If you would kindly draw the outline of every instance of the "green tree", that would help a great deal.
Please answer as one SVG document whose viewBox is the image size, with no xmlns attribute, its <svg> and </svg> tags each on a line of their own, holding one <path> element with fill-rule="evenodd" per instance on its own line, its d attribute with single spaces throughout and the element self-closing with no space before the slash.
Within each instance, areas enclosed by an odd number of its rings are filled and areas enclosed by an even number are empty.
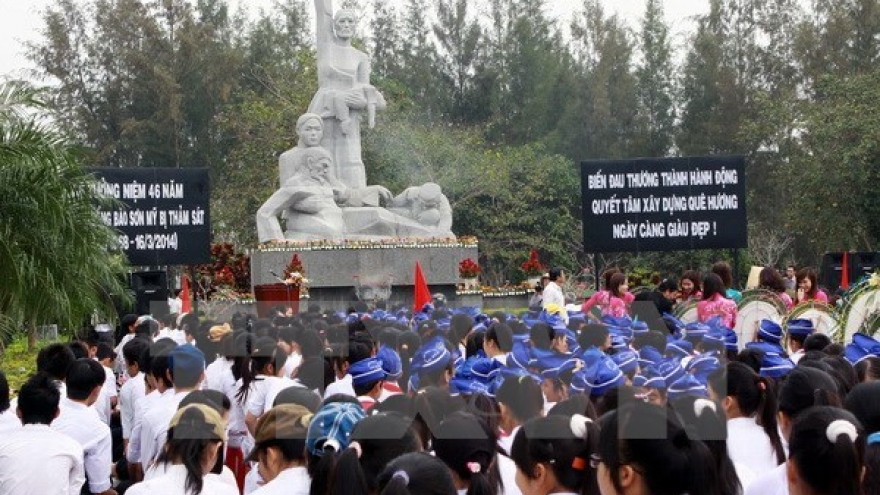
<svg viewBox="0 0 880 495">
<path fill-rule="evenodd" d="M 789 210 L 793 229 L 814 253 L 851 249 L 862 250 L 876 250 L 880 241 L 880 202 L 876 189 L 880 179 L 880 145 L 876 138 L 880 129 L 880 73 L 875 72 L 847 77 L 827 76 L 818 82 L 815 100 L 808 105 L 805 117 L 806 133 L 803 137 L 805 152 L 792 165 L 798 177 L 797 187 L 801 192 L 795 205 Z"/>
<path fill-rule="evenodd" d="M 90 160 L 97 165 L 120 167 L 145 166 L 210 166 L 221 160 L 223 140 L 217 131 L 214 118 L 219 108 L 226 103 L 239 77 L 242 57 L 235 48 L 234 26 L 229 18 L 224 0 L 200 0 L 195 5 L 181 1 L 171 1 L 161 4 L 146 4 L 137 0 L 92 0 L 84 5 L 70 0 L 60 0 L 44 12 L 44 40 L 30 45 L 30 55 L 41 75 L 58 81 L 57 118 L 90 152 Z"/>
<path fill-rule="evenodd" d="M 671 151 L 675 130 L 675 112 L 673 99 L 674 91 L 674 68 L 672 60 L 672 49 L 662 7 L 660 0 L 648 0 L 639 38 L 642 61 L 637 68 L 639 107 L 640 118 L 645 122 L 647 129 L 644 143 L 639 146 L 647 156 L 665 156 Z"/>
<path fill-rule="evenodd" d="M 90 176 L 84 172 L 71 144 L 54 130 L 40 122 L 46 115 L 46 95 L 23 83 L 7 81 L 0 86 L 0 195 L 0 278 L 5 281 L 0 288 L 0 323 L 7 333 L 23 327 L 28 330 L 29 346 L 36 342 L 36 326 L 54 323 L 68 329 L 77 329 L 94 310 L 112 308 L 108 294 L 121 294 L 124 265 L 119 256 L 109 257 L 108 252 L 116 246 L 115 233 L 103 223 L 95 207 L 98 200 Z"/>
<path fill-rule="evenodd" d="M 432 29 L 438 42 L 439 59 L 442 65 L 443 78 L 452 86 L 452 100 L 449 105 L 448 114 L 451 121 L 462 122 L 469 120 L 467 116 L 472 115 L 470 107 L 472 100 L 471 96 L 475 66 L 479 53 L 482 30 L 477 20 L 470 18 L 467 0 L 441 0 L 436 4 L 437 20 Z"/>
</svg>

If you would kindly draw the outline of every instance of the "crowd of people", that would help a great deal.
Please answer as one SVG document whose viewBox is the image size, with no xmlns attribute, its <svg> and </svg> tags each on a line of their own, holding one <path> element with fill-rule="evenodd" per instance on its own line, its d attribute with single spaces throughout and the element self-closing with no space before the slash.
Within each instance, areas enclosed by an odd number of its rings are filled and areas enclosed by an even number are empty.
<svg viewBox="0 0 880 495">
<path fill-rule="evenodd" d="M 290 317 L 280 308 L 272 319 L 239 314 L 227 322 L 208 321 L 193 314 L 160 318 L 126 315 L 114 349 L 95 334 L 83 340 L 47 345 L 37 355 L 37 372 L 13 395 L 0 371 L 0 494 L 233 494 L 592 495 L 755 494 L 867 495 L 880 493 L 880 341 L 858 333 L 850 343 L 833 343 L 808 320 L 761 321 L 754 342 L 739 342 L 733 328 L 738 293 L 731 288 L 729 267 L 719 263 L 705 278 L 689 272 L 679 281 L 665 280 L 643 298 L 655 304 L 663 318 L 651 323 L 632 314 L 626 274 L 616 270 L 606 273 L 605 287 L 572 311 L 560 289 L 565 273 L 557 268 L 548 273 L 538 305 L 519 315 L 429 304 L 417 310 L 356 307 L 346 312 L 323 312 L 316 305 Z M 673 305 L 697 299 L 700 322 L 684 324 L 671 315 Z M 794 300 L 817 299 L 815 274 L 804 270 Z M 774 270 L 765 281 L 786 291 L 784 278 Z"/>
</svg>

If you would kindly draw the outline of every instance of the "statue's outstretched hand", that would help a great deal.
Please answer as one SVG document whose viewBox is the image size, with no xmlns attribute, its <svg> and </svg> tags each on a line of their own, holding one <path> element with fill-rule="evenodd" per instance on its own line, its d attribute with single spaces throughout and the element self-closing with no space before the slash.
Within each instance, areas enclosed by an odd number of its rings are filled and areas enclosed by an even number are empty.
<svg viewBox="0 0 880 495">
<path fill-rule="evenodd" d="M 367 190 L 377 195 L 385 202 L 387 202 L 391 200 L 393 196 L 391 192 L 386 188 L 382 186 L 376 185 L 371 186 L 367 186 Z"/>
</svg>

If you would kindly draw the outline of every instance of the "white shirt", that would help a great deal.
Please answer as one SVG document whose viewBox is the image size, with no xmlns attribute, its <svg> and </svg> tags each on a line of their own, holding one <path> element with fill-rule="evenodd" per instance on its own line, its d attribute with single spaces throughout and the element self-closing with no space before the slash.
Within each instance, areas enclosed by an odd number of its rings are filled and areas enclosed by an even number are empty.
<svg viewBox="0 0 880 495">
<path fill-rule="evenodd" d="M 119 393 L 119 406 L 123 440 L 130 440 L 135 425 L 139 404 L 146 395 L 146 385 L 144 372 L 129 378 L 122 386 Z"/>
<path fill-rule="evenodd" d="M 115 374 L 109 368 L 101 366 L 105 369 L 105 382 L 98 397 L 92 407 L 97 411 L 99 417 L 104 424 L 109 425 L 111 420 L 112 412 L 112 398 L 118 397 Z"/>
<path fill-rule="evenodd" d="M 169 424 L 180 401 L 174 402 L 174 388 L 169 388 L 155 399 L 148 409 L 142 411 L 140 435 L 140 453 L 139 460 L 145 471 L 159 452 L 158 445 L 156 445 L 156 436 L 158 436 L 158 431 L 167 430 Z"/>
<path fill-rule="evenodd" d="M 802 349 L 795 352 L 789 354 L 789 357 L 796 366 L 804 355 L 805 355 L 805 351 Z"/>
<path fill-rule="evenodd" d="M 516 483 L 516 464 L 507 456 L 498 454 L 497 459 L 500 477 L 503 485 L 503 495 L 523 495 Z"/>
<path fill-rule="evenodd" d="M 287 378 L 291 378 L 294 371 L 296 371 L 302 362 L 302 356 L 296 352 L 292 352 L 288 357 L 283 368 L 282 376 Z"/>
<path fill-rule="evenodd" d="M 257 375 L 251 383 L 245 406 L 245 412 L 250 414 L 258 418 L 267 410 L 271 408 L 271 404 L 268 400 L 270 392 L 274 389 L 279 386 L 284 379 L 275 376 Z M 277 392 L 272 396 L 273 400 Z M 288 378 L 286 381 L 292 383 Z"/>
<path fill-rule="evenodd" d="M 143 428 L 143 416 L 162 396 L 157 390 L 153 390 L 139 401 L 137 403 L 136 415 L 128 445 L 128 450 L 126 453 L 126 457 L 129 463 L 137 463 L 141 462 L 141 451 L 140 447 Z"/>
<path fill-rule="evenodd" d="M 223 391 L 224 374 L 229 374 L 231 377 L 231 370 L 234 362 L 223 357 L 219 357 L 205 368 L 205 380 L 204 382 L 205 388 L 218 391 Z"/>
<path fill-rule="evenodd" d="M 205 479 L 211 479 L 227 485 L 238 491 L 238 485 L 234 474 L 229 467 L 224 465 L 221 474 L 211 473 L 205 475 Z M 144 474 L 144 480 L 146 481 L 162 477 L 168 473 L 169 468 L 174 465 L 162 462 L 153 464 Z"/>
<path fill-rule="evenodd" d="M 244 439 L 249 436 L 245 420 L 244 406 L 239 400 L 237 396 L 239 390 L 242 385 L 242 379 L 236 380 L 231 372 L 223 375 L 220 386 L 220 390 L 230 399 L 231 407 L 229 414 L 228 429 L 229 430 L 228 445 L 233 448 L 240 448 Z"/>
<path fill-rule="evenodd" d="M 126 492 L 127 495 L 192 495 L 186 489 L 187 470 L 183 465 L 169 465 L 164 474 L 158 477 L 132 485 Z M 238 495 L 239 491 L 219 479 L 205 475 L 202 495 Z"/>
<path fill-rule="evenodd" d="M 91 493 L 101 493 L 111 488 L 112 443 L 110 428 L 98 416 L 95 410 L 81 403 L 75 402 L 68 399 L 63 399 L 60 404 L 60 415 L 51 423 L 51 428 L 67 435 L 79 443 L 84 453 L 84 469 L 88 477 L 89 489 Z"/>
<path fill-rule="evenodd" d="M 164 445 L 171 420 L 177 410 L 179 404 L 188 392 L 180 393 L 175 393 L 174 389 L 167 389 L 150 409 L 144 412 L 142 423 L 140 450 L 141 465 L 146 469 L 151 461 L 156 458 Z"/>
<path fill-rule="evenodd" d="M 354 391 L 352 381 L 351 375 L 347 374 L 342 378 L 337 380 L 326 387 L 323 399 L 326 399 L 333 395 L 339 394 L 348 395 L 352 397 L 357 397 Z"/>
<path fill-rule="evenodd" d="M 293 467 L 284 470 L 274 479 L 253 492 L 252 495 L 308 495 L 310 490 L 311 480 L 308 474 L 306 467 Z"/>
<path fill-rule="evenodd" d="M 304 388 L 302 385 L 287 377 L 282 377 L 273 381 L 269 386 L 266 393 L 266 399 L 263 412 L 267 411 L 272 408 L 279 393 L 286 389 L 293 387 Z"/>
<path fill-rule="evenodd" d="M 744 487 L 744 495 L 788 495 L 789 493 L 786 469 L 785 463 L 762 475 L 756 478 L 748 487 Z"/>
<path fill-rule="evenodd" d="M 739 463 L 747 467 L 755 476 L 759 477 L 777 467 L 776 456 L 769 438 L 761 426 L 757 424 L 754 418 L 736 418 L 727 420 L 728 435 L 727 442 L 727 448 L 729 456 L 734 463 Z"/>
<path fill-rule="evenodd" d="M 509 454 L 515 437 L 521 426 L 517 426 L 512 429 L 509 435 L 505 436 L 499 436 L 497 441 L 497 445 L 502 449 L 502 451 Z"/>
<path fill-rule="evenodd" d="M 1 437 L 10 432 L 20 429 L 22 425 L 13 407 L 11 407 L 0 415 L 0 437 Z"/>
<path fill-rule="evenodd" d="M 182 311 L 183 302 L 181 298 L 177 297 L 171 297 L 173 298 L 168 298 L 169 314 L 180 314 Z"/>
<path fill-rule="evenodd" d="M 246 495 L 251 495 L 258 489 L 262 486 L 263 480 L 259 472 L 257 465 L 251 462 L 251 468 L 248 472 L 245 477 L 244 488 L 243 493 Z"/>
<path fill-rule="evenodd" d="M 83 449 L 74 439 L 43 424 L 28 424 L 14 432 L 0 436 L 0 492 L 4 495 L 79 495 L 81 488 L 85 481 L 83 458 Z"/>
<path fill-rule="evenodd" d="M 116 363 L 117 371 L 123 374 L 127 368 L 127 363 L 124 357 L 123 350 L 125 345 L 136 337 L 136 333 L 128 333 L 123 336 L 116 348 L 114 349 L 116 353 L 117 357 Z"/>
<path fill-rule="evenodd" d="M 568 324 L 568 315 L 565 306 L 565 297 L 561 287 L 557 283 L 550 281 L 544 288 L 543 293 L 542 308 L 546 308 L 551 304 L 556 304 L 560 309 L 560 315 L 565 323 Z"/>
</svg>

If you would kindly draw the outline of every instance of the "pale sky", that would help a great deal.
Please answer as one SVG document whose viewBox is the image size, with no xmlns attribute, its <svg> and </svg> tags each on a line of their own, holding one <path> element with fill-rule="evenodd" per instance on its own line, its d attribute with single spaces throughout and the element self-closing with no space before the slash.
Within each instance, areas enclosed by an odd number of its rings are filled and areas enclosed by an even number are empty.
<svg viewBox="0 0 880 495">
<path fill-rule="evenodd" d="M 0 77 L 25 77 L 26 70 L 32 68 L 24 56 L 23 42 L 38 40 L 42 22 L 39 12 L 47 6 L 53 4 L 55 0 L 0 0 L 0 69 Z M 684 35 L 692 29 L 693 23 L 689 20 L 694 16 L 708 11 L 708 0 L 665 0 L 664 7 L 667 19 L 671 23 L 674 40 L 677 44 L 683 43 Z M 615 12 L 625 19 L 631 27 L 636 28 L 644 12 L 645 0 L 601 0 L 607 12 Z M 566 25 L 573 14 L 583 4 L 582 0 L 546 0 L 547 12 L 551 18 L 563 20 Z M 269 9 L 274 0 L 229 0 L 234 7 L 239 4 L 246 5 L 254 12 L 261 7 Z M 401 6 L 404 0 L 388 0 Z M 485 3 L 479 0 L 471 0 L 478 6 Z"/>
</svg>

